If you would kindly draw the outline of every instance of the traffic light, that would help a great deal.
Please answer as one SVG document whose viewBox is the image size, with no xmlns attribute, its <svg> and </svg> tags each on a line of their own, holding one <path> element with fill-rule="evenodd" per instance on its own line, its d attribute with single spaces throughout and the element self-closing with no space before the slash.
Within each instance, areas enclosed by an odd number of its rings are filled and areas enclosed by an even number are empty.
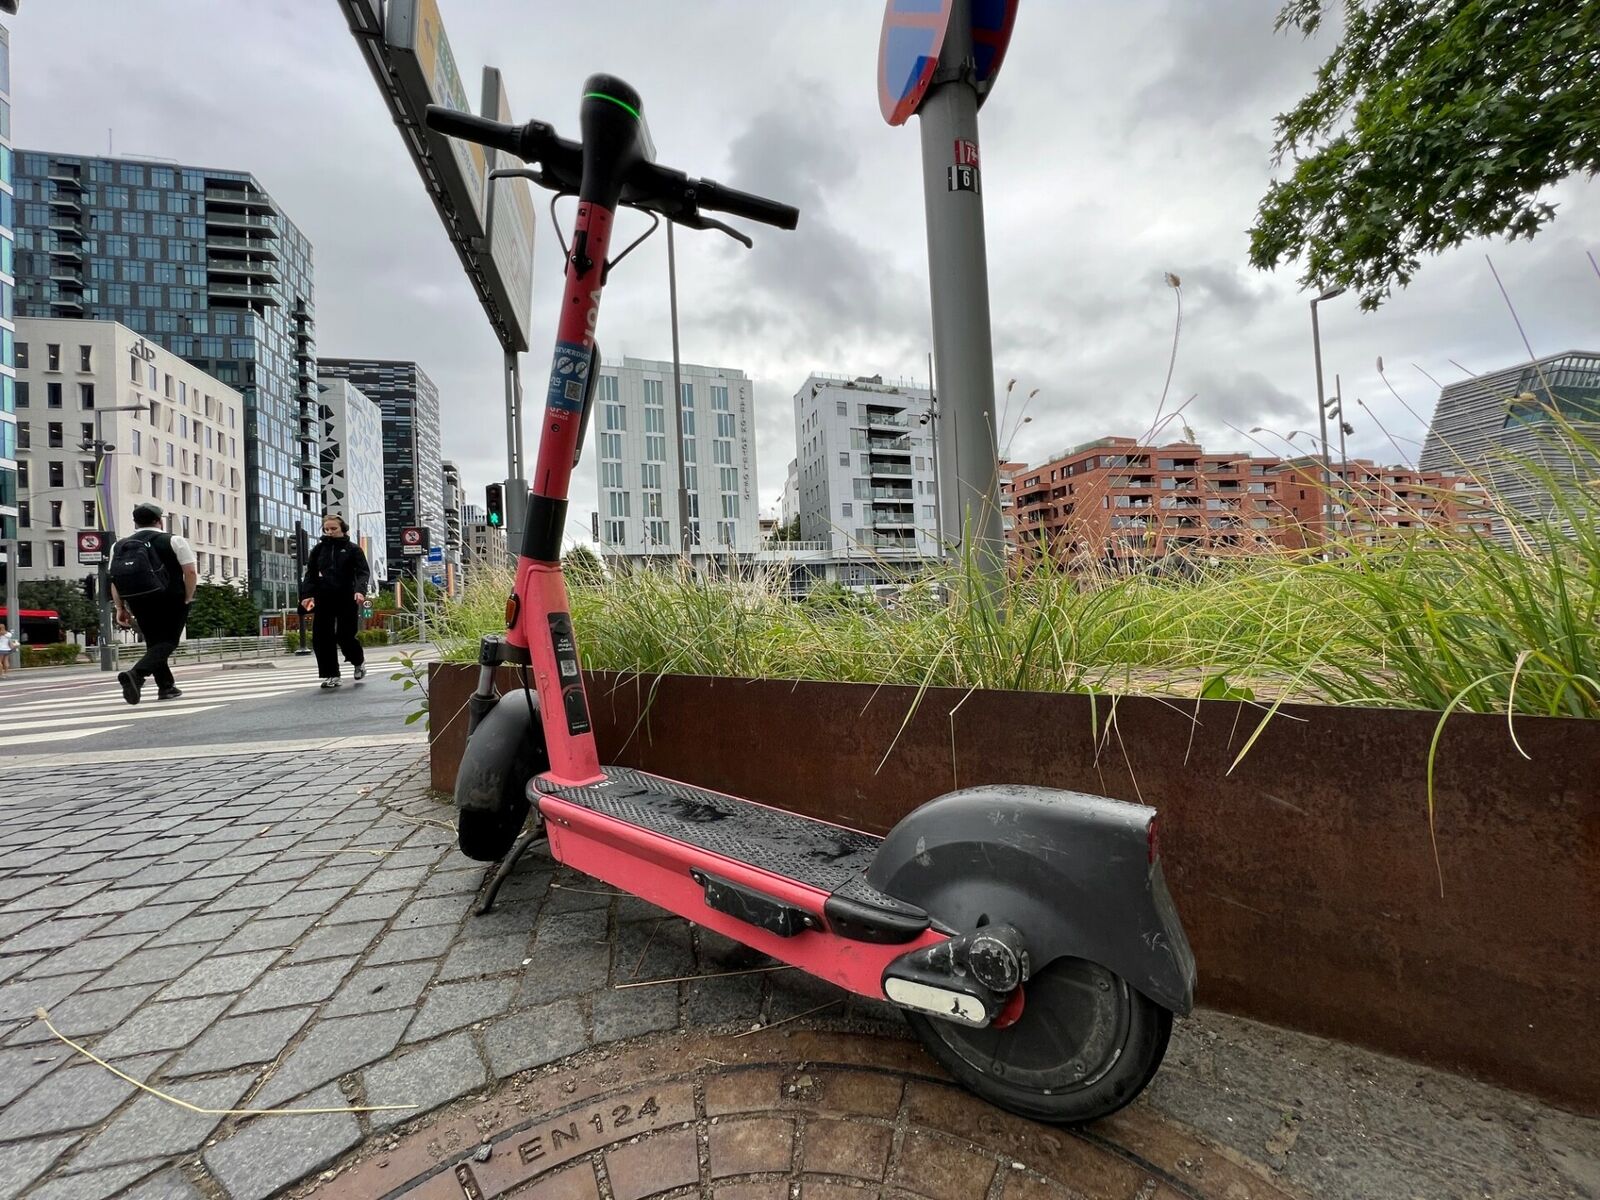
<svg viewBox="0 0 1600 1200">
<path fill-rule="evenodd" d="M 92 603 L 97 599 L 97 580 L 95 575 L 86 575 L 82 581 L 82 588 L 85 599 Z"/>
<path fill-rule="evenodd" d="M 492 528 L 501 528 L 504 524 L 504 485 L 497 483 L 491 483 L 486 486 L 486 500 L 487 524 Z"/>
</svg>

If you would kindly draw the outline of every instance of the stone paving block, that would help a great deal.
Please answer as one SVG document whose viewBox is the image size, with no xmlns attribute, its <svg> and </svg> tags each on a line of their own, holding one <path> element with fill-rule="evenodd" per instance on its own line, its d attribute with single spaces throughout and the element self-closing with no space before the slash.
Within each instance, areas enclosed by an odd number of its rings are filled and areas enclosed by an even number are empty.
<svg viewBox="0 0 1600 1200">
<path fill-rule="evenodd" d="M 208 1073 L 274 1060 L 306 1023 L 315 1008 L 308 1006 L 225 1018 L 207 1031 L 168 1068 L 168 1075 L 177 1076 Z"/>
<path fill-rule="evenodd" d="M 81 1066 L 73 1066 L 53 1072 L 0 1113 L 0 1142 L 95 1125 L 117 1108 L 135 1089 L 133 1085 L 95 1064 L 86 1062 Z M 137 1080 L 145 1081 L 166 1058 L 163 1054 L 120 1062 L 118 1068 Z"/>
<path fill-rule="evenodd" d="M 7 916 L 19 912 L 66 908 L 96 894 L 106 885 L 100 882 L 67 882 L 27 878 L 11 881 L 24 892 L 0 908 L 0 916 Z"/>
<path fill-rule="evenodd" d="M 608 908 L 612 900 L 623 893 L 587 876 L 575 875 L 570 878 L 560 878 L 551 882 L 544 902 L 547 913 L 573 913 Z"/>
<path fill-rule="evenodd" d="M 119 917 L 95 932 L 95 936 L 120 936 L 133 933 L 156 933 L 166 930 L 198 908 L 198 901 L 172 904 L 147 905 Z"/>
<path fill-rule="evenodd" d="M 328 925 L 313 929 L 295 948 L 285 961 L 292 964 L 315 961 L 321 959 L 362 954 L 383 929 L 385 923 L 380 920 L 340 925 Z"/>
<path fill-rule="evenodd" d="M 41 979 L 18 979 L 0 986 L 0 1022 L 32 1019 L 35 1010 L 41 1007 L 49 1008 L 95 978 L 92 974 L 77 974 Z"/>
<path fill-rule="evenodd" d="M 408 846 L 392 852 L 382 858 L 380 870 L 395 870 L 422 867 L 431 869 L 447 853 L 453 853 L 455 842 L 454 830 L 434 830 L 429 827 L 429 831 L 444 839 L 442 844 L 426 847 Z M 450 817 L 453 822 L 453 810 Z"/>
<path fill-rule="evenodd" d="M 72 875 L 98 861 L 102 856 L 98 854 L 68 853 L 51 855 L 49 851 L 44 851 L 46 857 L 37 859 L 17 869 L 15 873 L 23 875 Z"/>
<path fill-rule="evenodd" d="M 141 1096 L 73 1157 L 73 1167 L 103 1167 L 143 1159 L 180 1156 L 198 1148 L 223 1119 L 221 1115 L 194 1113 L 151 1095 Z M 162 1089 L 178 1099 L 205 1109 L 227 1109 L 239 1101 L 255 1078 L 255 1072 L 243 1072 L 215 1079 L 166 1085 Z"/>
<path fill-rule="evenodd" d="M 291 946 L 318 920 L 315 914 L 284 917 L 257 917 L 250 920 L 235 934 L 215 949 L 219 955 Z"/>
<path fill-rule="evenodd" d="M 235 1015 L 321 1001 L 332 995 L 356 963 L 354 956 L 295 966 L 280 966 L 269 969 L 240 999 L 233 1010 Z"/>
<path fill-rule="evenodd" d="M 37 1183 L 29 1190 L 27 1200 L 106 1200 L 114 1196 L 126 1199 L 130 1194 L 127 1187 L 150 1173 L 154 1163 L 134 1163 L 61 1176 L 48 1182 Z M 182 1192 L 174 1192 L 173 1196 L 182 1196 Z"/>
<path fill-rule="evenodd" d="M 103 889 L 73 905 L 61 914 L 65 918 L 105 915 L 121 915 L 166 894 L 165 887 L 152 886 L 139 888 Z"/>
<path fill-rule="evenodd" d="M 46 1171 L 74 1140 L 71 1135 L 0 1146 L 0 1200 L 9 1200 L 25 1195 L 30 1184 Z"/>
<path fill-rule="evenodd" d="M 423 882 L 429 870 L 426 866 L 391 868 L 381 867 L 368 876 L 356 889 L 356 895 L 377 894 L 394 891 L 410 892 Z"/>
<path fill-rule="evenodd" d="M 414 1107 L 370 1114 L 369 1121 L 373 1129 L 386 1128 L 421 1115 L 484 1085 L 488 1075 L 469 1034 L 460 1033 L 370 1067 L 363 1072 L 366 1101 L 368 1105 L 403 1104 Z"/>
<path fill-rule="evenodd" d="M 103 991 L 80 992 L 50 1006 L 48 1012 L 52 1024 L 65 1036 L 81 1038 L 113 1029 L 126 1020 L 156 989 L 157 985 L 147 984 Z M 43 1022 L 35 1021 L 25 1025 L 6 1040 L 8 1045 L 36 1044 L 53 1041 L 53 1035 Z"/>
<path fill-rule="evenodd" d="M 191 877 L 171 887 L 164 896 L 169 903 L 203 903 L 213 901 L 232 887 L 234 881 L 227 877 L 213 877 L 197 879 Z M 194 864 L 197 870 L 199 864 Z"/>
<path fill-rule="evenodd" d="M 408 899 L 408 894 L 403 891 L 376 895 L 352 896 L 343 901 L 327 915 L 323 922 L 328 925 L 378 920 L 386 921 L 398 912 Z"/>
<path fill-rule="evenodd" d="M 535 949 L 565 953 L 572 946 L 609 944 L 607 911 L 594 910 L 544 915 L 539 922 L 535 936 Z"/>
<path fill-rule="evenodd" d="M 440 972 L 440 980 L 450 980 L 522 970 L 529 956 L 527 935 L 519 937 L 498 939 L 476 939 L 460 942 L 450 951 Z"/>
<path fill-rule="evenodd" d="M 208 913 L 215 913 L 241 910 L 267 909 L 276 912 L 276 904 L 296 888 L 296 881 L 286 880 L 255 884 L 243 884 L 228 880 L 231 885 L 201 911 Z"/>
<path fill-rule="evenodd" d="M 203 959 L 163 991 L 159 999 L 166 1000 L 213 995 L 235 996 L 250 986 L 281 954 L 281 950 L 266 950 L 234 955 L 220 956 L 215 954 Z"/>
<path fill-rule="evenodd" d="M 438 924 L 456 925 L 472 906 L 473 896 L 457 894 L 416 900 L 405 906 L 399 913 L 393 927 L 398 930 Z"/>
<path fill-rule="evenodd" d="M 355 972 L 319 1015 L 325 1018 L 397 1008 L 412 1008 L 436 970 L 433 961 L 366 968 Z"/>
<path fill-rule="evenodd" d="M 101 1057 L 114 1058 L 180 1048 L 189 1044 L 211 1025 L 228 1005 L 232 997 L 218 996 L 174 1001 L 149 1005 L 100 1040 L 94 1048 Z"/>
<path fill-rule="evenodd" d="M 652 922 L 632 922 L 619 925 L 611 945 L 613 981 L 620 982 L 685 976 L 698 973 L 688 924 L 676 916 Z"/>
<path fill-rule="evenodd" d="M 23 878 L 0 878 L 0 903 L 10 907 L 11 903 L 38 890 L 44 883 L 36 878 Z M 0 871 L 5 871 L 4 850 L 0 848 Z"/>
<path fill-rule="evenodd" d="M 558 1060 L 586 1048 L 587 1038 L 582 1010 L 576 999 L 514 1013 L 491 1024 L 485 1029 L 483 1038 L 491 1068 L 497 1078 L 504 1078 L 517 1072 Z"/>
<path fill-rule="evenodd" d="M 57 1043 L 49 1047 L 12 1047 L 0 1048 L 0 1108 L 4 1108 L 41 1078 L 77 1056 L 68 1048 Z"/>
<path fill-rule="evenodd" d="M 672 1029 L 678 1025 L 678 985 L 666 984 L 647 988 L 599 991 L 592 996 L 591 1005 L 595 1043 L 600 1043 L 641 1036 L 647 1033 Z"/>
<path fill-rule="evenodd" d="M 336 861 L 318 873 L 316 881 L 318 886 L 347 888 L 354 889 L 370 877 L 378 869 L 379 859 L 352 855 L 340 854 L 332 856 Z"/>
<path fill-rule="evenodd" d="M 169 1169 L 157 1175 L 138 1187 L 118 1197 L 118 1200 L 205 1200 L 201 1193 L 175 1169 Z"/>
<path fill-rule="evenodd" d="M 420 1041 L 497 1016 L 509 1007 L 517 983 L 513 979 L 477 980 L 464 983 L 442 984 L 433 989 L 409 1026 L 404 1040 L 410 1042 Z"/>
<path fill-rule="evenodd" d="M 91 985 L 93 989 L 105 989 L 143 983 L 164 983 L 176 979 L 207 954 L 210 947 L 206 945 L 182 945 L 138 950 L 125 957 L 114 967 L 99 976 Z"/>
<path fill-rule="evenodd" d="M 433 925 L 391 932 L 378 943 L 366 960 L 369 965 L 380 965 L 392 962 L 410 961 L 425 958 L 438 958 L 445 954 L 455 939 L 456 927 L 449 925 Z"/>
<path fill-rule="evenodd" d="M 763 975 L 743 975 L 700 979 L 684 984 L 684 1024 L 689 1025 L 718 1025 L 734 1023 L 747 1025 L 760 1017 L 762 1003 L 762 993 L 765 981 Z"/>
<path fill-rule="evenodd" d="M 316 1172 L 362 1139 L 354 1114 L 334 1113 L 290 1118 L 256 1117 L 241 1129 L 203 1153 L 204 1162 L 232 1200 L 264 1200 L 295 1181 Z M 335 1087 L 327 1087 L 307 1097 L 302 1107 L 337 1107 L 349 1104 Z"/>
<path fill-rule="evenodd" d="M 244 876 L 249 876 L 255 871 L 276 861 L 276 853 L 241 852 L 217 859 L 200 867 L 192 877 L 198 879 L 224 877 L 233 877 L 237 885 Z M 263 882 L 252 878 L 251 883 Z M 255 851 L 253 843 L 248 849 Z"/>
<path fill-rule="evenodd" d="M 107 914 L 74 919 L 50 919 L 34 924 L 0 943 L 0 954 L 6 955 L 40 949 L 56 949 L 71 945 L 113 920 Z"/>
<path fill-rule="evenodd" d="M 562 997 L 595 991 L 606 987 L 611 954 L 606 946 L 584 946 L 573 948 L 562 954 L 535 954 L 529 966 L 521 969 L 521 980 L 518 1006 L 540 1005 Z"/>
<path fill-rule="evenodd" d="M 439 870 L 428 876 L 417 893 L 419 899 L 456 895 L 474 896 L 483 885 L 484 871 L 480 866 L 469 870 Z"/>
<path fill-rule="evenodd" d="M 202 943 L 212 943 L 222 941 L 238 930 L 250 917 L 250 913 L 241 911 L 190 915 L 179 921 L 151 939 L 149 945 L 153 947 Z"/>
<path fill-rule="evenodd" d="M 36 965 L 29 973 L 34 977 L 103 970 L 114 965 L 124 957 L 150 940 L 150 934 L 130 934 L 116 937 L 88 938 L 55 952 Z"/>
<path fill-rule="evenodd" d="M 288 880 L 299 881 L 325 865 L 327 860 L 323 858 L 310 857 L 302 858 L 288 858 L 276 855 L 271 862 L 251 873 L 245 882 L 253 884 Z"/>
<path fill-rule="evenodd" d="M 408 1011 L 390 1011 L 330 1020 L 319 1020 L 276 1070 L 253 1100 L 253 1107 L 262 1108 L 276 1107 L 302 1093 L 330 1082 L 349 1072 L 384 1058 L 393 1050 L 411 1016 Z"/>
<path fill-rule="evenodd" d="M 28 911 L 22 911 L 6 914 L 0 914 L 0 940 L 6 939 L 42 922 L 54 915 L 55 909 L 39 909 Z"/>
<path fill-rule="evenodd" d="M 195 869 L 193 864 L 153 864 L 144 866 L 127 876 L 122 878 L 116 886 L 121 887 L 166 886 L 175 884 L 187 878 Z"/>
<path fill-rule="evenodd" d="M 471 912 L 461 929 L 461 936 L 465 939 L 490 938 L 524 938 L 532 932 L 539 916 L 541 905 L 535 901 L 507 903 L 497 898 L 496 908 L 486 914 Z"/>
</svg>

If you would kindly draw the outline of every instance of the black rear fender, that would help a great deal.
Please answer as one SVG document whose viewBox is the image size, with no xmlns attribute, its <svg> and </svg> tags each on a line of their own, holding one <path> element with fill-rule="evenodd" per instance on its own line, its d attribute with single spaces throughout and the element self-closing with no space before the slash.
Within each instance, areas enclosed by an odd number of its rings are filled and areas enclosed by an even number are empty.
<svg viewBox="0 0 1600 1200">
<path fill-rule="evenodd" d="M 1107 967 L 1161 1006 L 1182 1014 L 1192 1009 L 1195 962 L 1153 851 L 1151 808 L 1082 793 L 1033 787 L 986 786 L 949 793 L 919 807 L 892 828 L 867 872 L 868 882 L 887 895 L 923 907 L 937 923 L 965 933 L 984 923 L 1012 923 L 1022 934 L 1035 972 L 1061 956 L 1083 958 Z"/>
<path fill-rule="evenodd" d="M 453 801 L 458 809 L 486 811 L 510 809 L 525 796 L 528 781 L 548 768 L 548 758 L 542 730 L 536 720 L 539 704 L 538 696 L 518 689 L 502 696 L 475 722 L 457 774 Z"/>
</svg>

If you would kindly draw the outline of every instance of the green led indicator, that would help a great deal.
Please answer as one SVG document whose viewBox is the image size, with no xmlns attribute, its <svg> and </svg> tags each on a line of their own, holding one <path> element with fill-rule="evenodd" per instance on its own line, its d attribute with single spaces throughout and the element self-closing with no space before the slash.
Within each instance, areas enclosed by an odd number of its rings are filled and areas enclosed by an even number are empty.
<svg viewBox="0 0 1600 1200">
<path fill-rule="evenodd" d="M 585 93 L 584 99 L 593 98 L 604 100 L 617 105 L 629 113 L 636 119 L 642 119 L 640 112 L 622 100 L 604 93 L 597 92 Z"/>
</svg>

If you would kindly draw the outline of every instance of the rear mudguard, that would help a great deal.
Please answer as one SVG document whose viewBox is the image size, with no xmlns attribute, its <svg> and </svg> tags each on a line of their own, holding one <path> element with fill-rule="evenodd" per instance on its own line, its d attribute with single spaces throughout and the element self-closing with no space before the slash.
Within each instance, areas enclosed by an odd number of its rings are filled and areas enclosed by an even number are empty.
<svg viewBox="0 0 1600 1200">
<path fill-rule="evenodd" d="M 1083 958 L 1107 967 L 1158 1004 L 1182 1015 L 1192 1009 L 1195 961 L 1163 878 L 1150 826 L 1157 813 L 1148 807 L 1070 791 L 1018 786 L 986 786 L 949 793 L 920 806 L 891 829 L 867 873 L 868 881 L 885 895 L 923 907 L 937 923 L 963 933 L 983 923 L 1009 923 L 1021 931 L 1034 971 L 1063 956 Z"/>
<path fill-rule="evenodd" d="M 540 703 L 537 694 L 519 689 L 503 695 L 486 710 L 476 715 L 458 771 L 453 799 L 458 809 L 486 810 L 508 810 L 525 797 L 526 785 L 533 776 L 549 768 L 542 727 L 536 722 Z"/>
</svg>

